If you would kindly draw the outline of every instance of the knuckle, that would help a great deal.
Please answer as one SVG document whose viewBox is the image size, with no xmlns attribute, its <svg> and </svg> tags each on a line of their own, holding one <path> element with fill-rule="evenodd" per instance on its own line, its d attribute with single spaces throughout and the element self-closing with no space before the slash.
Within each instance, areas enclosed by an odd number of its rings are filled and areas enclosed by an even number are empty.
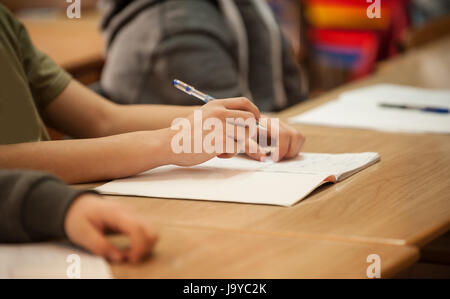
<svg viewBox="0 0 450 299">
<path fill-rule="evenodd" d="M 243 105 L 249 106 L 251 104 L 250 100 L 244 97 L 239 97 L 241 98 L 238 98 L 240 103 L 245 104 Z"/>
</svg>

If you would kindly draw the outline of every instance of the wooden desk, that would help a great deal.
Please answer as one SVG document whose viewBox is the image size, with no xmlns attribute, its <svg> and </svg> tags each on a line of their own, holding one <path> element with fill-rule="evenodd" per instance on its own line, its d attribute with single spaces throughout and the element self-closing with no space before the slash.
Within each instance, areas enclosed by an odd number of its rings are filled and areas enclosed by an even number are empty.
<svg viewBox="0 0 450 299">
<path fill-rule="evenodd" d="M 21 19 L 29 32 L 32 40 L 36 47 L 51 57 L 58 64 L 68 71 L 78 80 L 85 84 L 89 84 L 98 81 L 104 61 L 103 56 L 103 43 L 99 27 L 99 15 L 96 13 L 84 13 L 81 19 L 69 19 L 63 13 L 40 18 L 34 17 L 25 17 Z"/>
<path fill-rule="evenodd" d="M 381 162 L 340 183 L 323 187 L 298 204 L 290 208 L 258 205 L 167 199 L 120 197 L 112 197 L 132 204 L 147 217 L 158 223 L 190 227 L 205 227 L 232 230 L 334 240 L 402 245 L 408 244 L 422 245 L 449 230 L 450 226 L 450 136 L 433 134 L 401 134 L 387 133 L 365 130 L 318 127 L 301 125 L 296 127 L 308 137 L 304 150 L 308 152 L 328 152 L 332 153 L 374 151 L 379 152 L 382 158 Z M 335 98 L 340 92 L 366 85 L 384 82 L 425 86 L 439 82 L 423 76 L 422 69 L 417 65 L 427 65 L 423 62 L 438 56 L 446 63 L 435 64 L 437 74 L 448 73 L 444 78 L 450 78 L 450 69 L 446 64 L 450 57 L 450 38 L 399 59 L 398 68 L 393 64 L 390 71 L 381 72 L 367 79 L 348 85 L 321 97 L 288 110 L 280 115 L 285 118 Z M 441 79 L 443 85 L 433 87 L 450 87 L 445 79 Z M 404 61 L 416 61 L 409 64 Z"/>
<path fill-rule="evenodd" d="M 113 277 L 122 278 L 228 278 L 236 279 L 245 278 L 367 278 L 367 256 L 374 253 L 380 255 L 381 265 L 381 278 L 391 277 L 399 271 L 413 264 L 418 259 L 418 250 L 412 247 L 375 244 L 355 244 L 344 242 L 338 242 L 284 237 L 275 235 L 257 234 L 250 234 L 212 229 L 201 229 L 166 227 L 160 231 L 161 238 L 152 256 L 146 263 L 138 265 L 112 265 Z"/>
<path fill-rule="evenodd" d="M 384 275 L 389 276 L 400 270 L 417 257 L 407 245 L 424 245 L 450 229 L 450 136 L 434 134 L 398 134 L 356 129 L 347 129 L 296 125 L 308 137 L 304 151 L 329 153 L 375 151 L 381 154 L 381 162 L 338 184 L 324 186 L 296 205 L 290 208 L 258 205 L 169 199 L 125 197 L 109 197 L 135 205 L 138 211 L 162 227 L 171 227 L 161 231 L 162 240 L 157 250 L 156 258 L 141 266 L 136 267 L 127 265 L 113 267 L 116 277 L 232 277 L 264 276 L 273 277 L 362 277 L 360 259 L 370 251 L 382 252 L 385 260 L 392 262 L 392 267 L 388 266 Z M 292 108 L 280 114 L 280 118 L 286 118 L 336 98 L 340 92 L 372 84 L 387 82 L 425 87 L 450 88 L 450 39 L 446 39 L 404 56 L 384 65 L 383 69 L 369 78 L 349 84 L 318 98 Z M 255 252 L 257 258 L 236 259 L 244 253 Z M 433 61 L 434 72 L 430 70 L 427 61 Z M 343 253 L 338 257 L 330 258 L 337 252 Z M 441 63 L 436 62 L 438 56 Z"/>
</svg>

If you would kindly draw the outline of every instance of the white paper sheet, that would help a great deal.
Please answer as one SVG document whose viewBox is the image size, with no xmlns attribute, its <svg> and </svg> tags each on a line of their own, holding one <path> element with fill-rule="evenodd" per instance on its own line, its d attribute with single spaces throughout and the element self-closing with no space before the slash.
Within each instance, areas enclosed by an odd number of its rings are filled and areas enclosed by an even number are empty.
<svg viewBox="0 0 450 299">
<path fill-rule="evenodd" d="M 93 278 L 112 278 L 109 267 L 105 260 L 83 251 L 70 246 L 69 244 L 61 243 L 33 243 L 35 244 L 13 245 L 0 245 L 0 279 L 11 278 L 56 278 L 61 279 L 74 278 L 80 278 L 84 279 Z M 77 273 L 81 274 L 78 277 Z"/>
<path fill-rule="evenodd" d="M 425 112 L 413 110 L 406 110 L 380 107 L 379 103 L 420 105 L 427 106 L 450 107 L 450 90 L 429 90 L 410 87 L 382 84 L 343 93 L 338 99 L 294 117 L 290 118 L 290 122 L 317 125 L 343 127 L 350 127 L 370 129 L 385 131 L 394 131 L 416 133 L 424 133 L 422 132 L 450 134 L 450 114 L 444 114 Z"/>
<path fill-rule="evenodd" d="M 271 161 L 263 162 L 256 161 L 249 158 L 221 159 L 213 159 L 195 168 L 202 168 L 200 169 L 219 168 L 246 171 L 273 172 L 279 172 L 303 174 L 333 175 L 337 179 L 346 172 L 355 170 L 362 166 L 378 161 L 379 155 L 373 152 L 367 152 L 365 153 L 328 154 L 310 153 L 303 153 L 297 157 L 292 159 L 286 160 L 276 163 Z"/>
<path fill-rule="evenodd" d="M 187 168 L 172 166 L 166 166 L 146 172 L 135 177 L 116 180 L 95 189 L 100 192 L 106 194 L 167 198 L 204 200 L 291 206 L 305 197 L 326 180 L 329 176 L 334 176 L 338 179 L 343 173 L 352 173 L 378 160 L 378 153 L 359 153 L 357 154 L 302 154 L 296 159 L 279 163 L 253 161 L 242 157 L 237 157 L 230 159 L 220 159 L 216 158 L 199 166 Z"/>
</svg>

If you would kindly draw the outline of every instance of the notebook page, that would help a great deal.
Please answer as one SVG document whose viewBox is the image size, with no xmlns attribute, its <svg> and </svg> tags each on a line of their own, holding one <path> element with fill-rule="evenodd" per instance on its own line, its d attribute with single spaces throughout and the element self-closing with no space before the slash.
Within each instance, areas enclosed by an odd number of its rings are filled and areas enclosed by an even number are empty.
<svg viewBox="0 0 450 299">
<path fill-rule="evenodd" d="M 378 84 L 375 85 L 342 93 L 339 97 L 339 102 L 351 103 L 355 104 L 364 101 L 364 102 L 376 105 L 380 102 L 384 102 L 394 104 L 409 104 L 413 105 L 436 106 L 450 108 L 450 90 L 439 90 L 418 88 L 414 87 L 389 84 Z"/>
<path fill-rule="evenodd" d="M 244 155 L 239 155 L 229 159 L 214 158 L 200 165 L 195 166 L 190 168 L 198 168 L 202 169 L 207 168 L 214 168 L 229 169 L 247 171 L 256 171 L 262 169 L 274 163 L 270 160 L 263 162 L 257 161 L 248 157 Z"/>
<path fill-rule="evenodd" d="M 242 157 L 236 157 L 229 159 L 223 159 L 215 158 L 199 166 L 191 167 L 164 166 L 141 174 L 134 177 L 116 180 L 95 189 L 104 194 L 167 198 L 251 203 L 290 206 L 302 199 L 325 181 L 329 177 L 333 176 L 338 180 L 344 173 L 349 174 L 363 168 L 379 155 L 375 153 L 347 154 L 303 154 L 294 159 L 277 163 L 271 162 L 261 162 Z"/>
<path fill-rule="evenodd" d="M 379 157 L 378 153 L 368 152 L 366 153 L 326 154 L 308 153 L 300 154 L 297 158 L 276 163 L 274 163 L 262 169 L 263 171 L 276 172 L 283 172 L 307 174 L 314 174 L 333 175 L 338 181 L 342 176 L 344 174 L 348 174 L 353 173 L 358 170 L 365 167 L 373 162 L 378 161 Z"/>
<path fill-rule="evenodd" d="M 348 127 L 398 132 L 422 133 L 424 132 L 450 134 L 450 114 L 443 114 L 403 109 L 393 109 L 380 107 L 378 103 L 423 105 L 427 106 L 450 107 L 450 91 L 442 90 L 429 90 L 391 85 L 376 85 L 370 87 L 343 93 L 338 100 L 332 101 L 316 108 L 305 112 L 290 119 L 291 122 L 313 125 L 320 125 L 336 127 Z"/>
<path fill-rule="evenodd" d="M 295 158 L 275 163 L 270 161 L 266 162 L 261 162 L 250 159 L 246 157 L 235 157 L 231 159 L 223 159 L 215 158 L 199 166 L 193 167 L 205 169 L 212 168 L 219 168 L 246 171 L 274 172 L 278 173 L 282 172 L 286 173 L 307 174 L 333 175 L 338 179 L 345 173 L 350 173 L 373 162 L 378 161 L 379 157 L 378 153 L 369 152 L 365 153 L 326 154 L 314 153 L 302 153 Z"/>
<path fill-rule="evenodd" d="M 100 193 L 114 195 L 123 195 L 162 198 L 203 200 L 230 202 L 291 206 L 302 199 L 325 181 L 327 175 L 323 175 L 287 173 L 278 173 L 258 171 L 246 171 L 234 169 L 214 168 L 186 168 L 170 166 L 165 166 L 134 177 L 116 180 L 96 188 Z"/>
<path fill-rule="evenodd" d="M 93 255 L 64 243 L 33 243 L 35 244 L 12 245 L 0 245 L 0 278 L 56 278 L 61 279 L 68 278 L 67 271 L 73 275 L 76 267 L 69 268 L 69 266 L 74 265 L 75 260 L 68 258 L 75 253 L 79 258 L 79 262 L 80 278 L 112 278 L 108 264 L 104 259 Z"/>
</svg>

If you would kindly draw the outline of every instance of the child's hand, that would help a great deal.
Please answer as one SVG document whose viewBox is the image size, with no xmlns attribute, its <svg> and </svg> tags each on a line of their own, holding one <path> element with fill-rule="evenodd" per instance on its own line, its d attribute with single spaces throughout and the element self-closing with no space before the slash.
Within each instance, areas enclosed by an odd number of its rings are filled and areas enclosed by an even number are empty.
<svg viewBox="0 0 450 299">
<path fill-rule="evenodd" d="M 67 213 L 64 226 L 67 235 L 72 242 L 96 254 L 104 257 L 113 262 L 121 262 L 126 260 L 134 263 L 138 262 L 150 252 L 154 246 L 157 240 L 157 234 L 134 212 L 128 206 L 107 200 L 93 194 L 83 194 L 73 202 Z M 122 251 L 115 247 L 106 237 L 106 232 L 115 232 L 127 235 L 130 239 L 131 247 L 127 251 Z"/>
<path fill-rule="evenodd" d="M 190 134 L 186 134 L 183 139 L 184 143 L 188 138 L 190 141 L 190 146 L 188 152 L 184 151 L 180 153 L 176 153 L 173 149 L 169 152 L 171 164 L 182 166 L 191 166 L 203 163 L 217 156 L 225 158 L 231 157 L 238 153 L 241 145 L 244 150 L 248 153 L 251 146 L 255 149 L 252 158 L 261 160 L 266 155 L 264 150 L 262 150 L 251 135 L 247 126 L 245 129 L 245 136 L 240 136 L 236 133 L 243 128 L 242 123 L 240 126 L 227 121 L 227 119 L 239 119 L 252 121 L 256 122 L 260 117 L 260 113 L 258 109 L 252 102 L 245 98 L 233 98 L 231 99 L 217 100 L 209 102 L 201 107 L 201 118 L 195 117 L 195 112 L 188 116 L 186 120 L 190 123 Z M 223 130 L 221 132 L 222 142 L 220 151 L 215 150 L 211 152 L 207 152 L 204 147 L 202 141 L 200 151 L 195 152 L 194 145 L 197 139 L 203 141 L 214 130 L 204 130 L 200 124 L 200 119 L 204 127 L 208 119 L 216 118 L 221 122 Z M 169 129 L 172 140 L 180 132 Z M 193 128 L 198 128 L 201 135 L 199 139 L 195 134 L 196 130 Z M 233 137 L 235 138 L 230 138 L 227 132 L 234 132 Z M 253 134 L 257 135 L 256 125 Z M 227 147 L 227 143 L 232 145 L 232 147 Z M 217 141 L 217 137 L 214 141 Z"/>
<path fill-rule="evenodd" d="M 275 139 L 276 145 L 272 148 L 276 149 L 272 152 L 272 159 L 277 162 L 283 159 L 287 159 L 295 157 L 298 155 L 302 147 L 305 142 L 305 137 L 299 132 L 296 129 L 280 120 L 278 122 L 278 128 L 274 128 L 274 123 L 269 119 L 263 123 L 266 124 L 267 122 L 267 130 L 268 134 L 267 138 L 270 137 L 270 133 L 278 131 L 278 138 L 276 141 Z M 250 154 L 249 156 L 253 158 Z M 265 118 L 264 116 L 261 117 Z"/>
</svg>

